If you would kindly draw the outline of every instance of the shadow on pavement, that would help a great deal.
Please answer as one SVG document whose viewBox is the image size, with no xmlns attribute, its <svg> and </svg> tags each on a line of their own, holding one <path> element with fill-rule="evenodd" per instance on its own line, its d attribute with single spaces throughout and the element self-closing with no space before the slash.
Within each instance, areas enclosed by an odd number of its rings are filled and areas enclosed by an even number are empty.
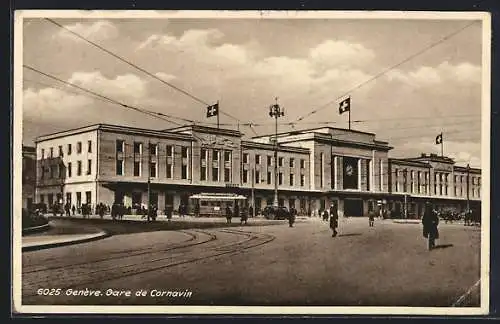
<svg viewBox="0 0 500 324">
<path fill-rule="evenodd" d="M 453 247 L 453 244 L 443 244 L 439 245 L 434 246 L 433 250 L 434 249 L 443 249 L 451 247 Z"/>
<path fill-rule="evenodd" d="M 339 237 L 344 237 L 355 236 L 359 236 L 363 234 L 359 233 L 348 233 L 346 234 L 340 234 L 336 236 Z"/>
</svg>

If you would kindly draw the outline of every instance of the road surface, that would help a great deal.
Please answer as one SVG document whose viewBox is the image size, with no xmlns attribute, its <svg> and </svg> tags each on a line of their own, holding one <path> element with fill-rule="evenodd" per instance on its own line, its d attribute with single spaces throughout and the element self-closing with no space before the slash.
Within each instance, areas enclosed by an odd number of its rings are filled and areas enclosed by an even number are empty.
<svg viewBox="0 0 500 324">
<path fill-rule="evenodd" d="M 453 224 L 441 224 L 437 250 L 427 251 L 420 224 L 396 224 L 388 220 L 375 222 L 375 227 L 369 228 L 367 219 L 350 219 L 340 221 L 340 236 L 333 239 L 327 223 L 318 219 L 297 223 L 292 229 L 285 223 L 278 225 L 148 232 L 116 235 L 102 240 L 76 245 L 23 253 L 23 305 L 47 305 L 51 304 L 72 305 L 176 305 L 335 306 L 422 306 L 429 307 L 452 306 L 479 306 L 480 250 L 480 228 Z"/>
</svg>

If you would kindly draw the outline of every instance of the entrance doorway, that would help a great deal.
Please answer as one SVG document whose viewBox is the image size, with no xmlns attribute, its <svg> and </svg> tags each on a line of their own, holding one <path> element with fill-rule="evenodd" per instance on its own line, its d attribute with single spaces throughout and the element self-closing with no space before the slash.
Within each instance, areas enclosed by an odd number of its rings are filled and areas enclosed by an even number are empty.
<svg viewBox="0 0 500 324">
<path fill-rule="evenodd" d="M 363 216 L 363 203 L 362 199 L 345 199 L 344 202 L 344 215 L 347 216 Z"/>
</svg>

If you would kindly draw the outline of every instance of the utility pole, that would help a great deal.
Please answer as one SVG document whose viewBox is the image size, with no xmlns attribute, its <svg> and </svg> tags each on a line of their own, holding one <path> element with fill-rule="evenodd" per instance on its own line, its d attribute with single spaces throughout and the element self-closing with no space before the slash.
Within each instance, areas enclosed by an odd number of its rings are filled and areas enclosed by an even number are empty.
<svg viewBox="0 0 500 324">
<path fill-rule="evenodd" d="M 252 185 L 251 192 L 252 210 L 252 216 L 254 219 L 255 215 L 255 197 L 254 193 L 255 181 L 255 170 L 253 167 L 251 171 Z"/>
<path fill-rule="evenodd" d="M 466 190 L 467 192 L 466 197 L 467 195 L 466 207 L 467 213 L 469 212 L 470 204 L 469 198 L 470 200 L 469 193 L 469 189 L 470 171 L 470 164 L 467 164 L 466 171 Z"/>
<path fill-rule="evenodd" d="M 278 207 L 278 142 L 277 138 L 278 134 L 278 118 L 284 116 L 284 112 L 278 104 L 278 99 L 276 96 L 275 101 L 277 102 L 269 107 L 269 116 L 275 119 L 275 128 L 274 151 L 274 173 L 275 177 L 274 190 L 274 199 L 273 206 Z"/>
<path fill-rule="evenodd" d="M 405 169 L 403 170 L 404 182 L 404 218 L 407 219 L 408 217 L 408 203 L 407 186 L 407 169 Z"/>
<path fill-rule="evenodd" d="M 151 143 L 149 140 L 148 145 L 148 163 L 147 182 L 147 188 L 148 196 L 147 194 L 148 199 L 147 210 L 147 222 L 150 222 L 151 208 L 151 181 L 150 177 L 151 169 Z"/>
</svg>

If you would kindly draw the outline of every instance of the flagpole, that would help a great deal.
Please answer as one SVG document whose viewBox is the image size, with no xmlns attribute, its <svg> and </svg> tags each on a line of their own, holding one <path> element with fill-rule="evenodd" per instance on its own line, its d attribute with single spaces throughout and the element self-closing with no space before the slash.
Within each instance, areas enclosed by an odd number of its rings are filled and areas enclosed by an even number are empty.
<svg viewBox="0 0 500 324">
<path fill-rule="evenodd" d="M 441 132 L 441 157 L 444 157 L 443 142 L 443 136 Z"/>
<path fill-rule="evenodd" d="M 351 110 L 349 106 L 348 115 L 348 127 L 350 131 L 351 129 L 351 114 L 350 112 Z"/>
<path fill-rule="evenodd" d="M 217 102 L 217 108 L 218 106 L 217 113 L 217 129 L 219 129 L 219 99 Z"/>
</svg>

